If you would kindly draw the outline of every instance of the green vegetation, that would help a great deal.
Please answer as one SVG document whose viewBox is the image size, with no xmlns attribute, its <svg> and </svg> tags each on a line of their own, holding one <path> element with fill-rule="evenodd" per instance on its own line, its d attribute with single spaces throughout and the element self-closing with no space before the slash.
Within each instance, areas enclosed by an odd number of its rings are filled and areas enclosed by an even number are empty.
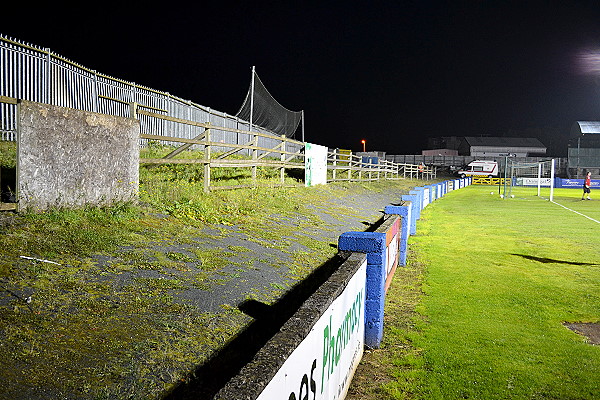
<svg viewBox="0 0 600 400">
<path fill-rule="evenodd" d="M 515 198 L 502 200 L 488 188 L 474 186 L 450 194 L 427 207 L 419 222 L 417 235 L 410 239 L 411 259 L 408 267 L 398 272 L 387 299 L 384 341 L 382 348 L 366 354 L 351 390 L 356 399 L 599 399 L 600 347 L 586 343 L 586 339 L 564 327 L 565 322 L 600 322 L 600 237 L 597 223 L 534 196 L 537 189 L 520 189 L 513 191 Z M 556 189 L 554 201 L 600 221 L 600 211 L 596 202 L 581 201 L 580 189 Z"/>
<path fill-rule="evenodd" d="M 202 183 L 204 176 L 204 164 L 143 164 L 140 169 L 140 182 L 154 181 L 155 185 L 147 187 L 146 195 L 157 203 L 168 203 L 174 212 L 194 217 L 198 211 L 202 214 L 206 213 L 195 200 L 197 196 L 195 185 L 189 186 L 188 184 Z M 279 168 L 256 167 L 257 174 L 256 179 L 252 179 L 252 169 L 248 167 L 221 167 L 219 168 L 211 168 L 211 186 L 221 187 L 245 185 L 270 186 L 281 184 L 279 177 Z M 140 153 L 140 159 L 162 158 L 177 148 L 178 146 L 164 145 L 156 141 L 149 141 L 147 146 Z M 189 160 L 196 159 L 201 161 L 204 157 L 204 152 L 193 148 L 177 155 L 176 158 Z M 295 186 L 300 183 L 290 175 L 300 173 L 295 170 L 287 170 L 284 185 Z M 250 157 L 235 154 L 227 156 L 228 160 L 246 160 Z M 214 158 L 220 154 L 214 152 L 210 155 Z"/>
<path fill-rule="evenodd" d="M 355 209 L 339 203 L 339 199 L 392 187 L 404 190 L 414 186 L 414 182 L 406 181 L 365 184 L 338 184 L 312 188 L 266 188 L 203 192 L 202 182 L 194 178 L 198 171 L 195 166 L 145 166 L 141 168 L 140 204 L 118 204 L 113 207 L 52 210 L 41 214 L 0 214 L 0 234 L 3 248 L 0 254 L 0 340 L 4 366 L 0 375 L 3 386 L 0 398 L 144 399 L 155 398 L 181 380 L 251 320 L 230 304 L 222 304 L 220 312 L 205 312 L 180 295 L 200 290 L 215 291 L 234 280 L 242 284 L 256 263 L 270 263 L 268 255 L 256 254 L 237 244 L 227 244 L 227 237 L 233 233 L 245 236 L 249 242 L 289 257 L 288 263 L 269 266 L 283 278 L 249 290 L 245 297 L 270 302 L 334 254 L 336 240 L 318 233 L 328 224 L 309 207 L 319 205 L 331 214 L 350 215 L 358 221 L 368 219 Z"/>
<path fill-rule="evenodd" d="M 7 168 L 16 168 L 16 142 L 0 141 L 0 168 L 6 167 Z"/>
</svg>

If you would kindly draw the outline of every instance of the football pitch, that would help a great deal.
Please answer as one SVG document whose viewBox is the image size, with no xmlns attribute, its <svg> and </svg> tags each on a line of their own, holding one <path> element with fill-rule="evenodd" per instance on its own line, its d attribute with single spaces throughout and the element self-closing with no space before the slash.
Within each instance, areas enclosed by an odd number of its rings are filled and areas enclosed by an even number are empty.
<svg viewBox="0 0 600 400">
<path fill-rule="evenodd" d="M 388 368 L 395 381 L 383 385 L 389 398 L 460 399 L 600 399 L 600 343 L 596 344 L 600 321 L 600 191 L 592 192 L 592 201 L 581 200 L 582 189 L 554 189 L 554 202 L 549 202 L 549 188 L 542 188 L 539 198 L 537 188 L 512 188 L 512 197 L 500 198 L 497 186 L 471 186 L 451 193 L 426 207 L 417 226 L 417 234 L 409 239 L 411 263 L 423 265 L 422 294 L 412 317 L 412 328 L 394 326 L 393 316 L 385 328 L 385 343 L 388 349 L 395 343 L 405 342 L 415 349 L 408 357 L 399 355 Z M 386 310 L 402 301 L 390 290 Z"/>
</svg>

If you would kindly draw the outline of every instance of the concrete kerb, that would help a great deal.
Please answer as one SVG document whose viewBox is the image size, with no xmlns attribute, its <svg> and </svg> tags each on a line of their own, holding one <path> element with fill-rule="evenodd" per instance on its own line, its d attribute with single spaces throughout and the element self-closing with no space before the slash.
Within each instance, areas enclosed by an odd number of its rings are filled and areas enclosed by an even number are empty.
<svg viewBox="0 0 600 400">
<path fill-rule="evenodd" d="M 363 265 L 366 255 L 358 253 L 346 253 L 346 259 L 327 281 L 314 292 L 282 327 L 258 352 L 252 360 L 241 369 L 240 373 L 235 376 L 214 396 L 214 400 L 252 400 L 257 399 L 263 390 L 270 382 L 292 353 L 310 332 L 317 321 L 340 294 L 357 271 Z M 281 396 L 287 398 L 286 394 Z"/>
</svg>

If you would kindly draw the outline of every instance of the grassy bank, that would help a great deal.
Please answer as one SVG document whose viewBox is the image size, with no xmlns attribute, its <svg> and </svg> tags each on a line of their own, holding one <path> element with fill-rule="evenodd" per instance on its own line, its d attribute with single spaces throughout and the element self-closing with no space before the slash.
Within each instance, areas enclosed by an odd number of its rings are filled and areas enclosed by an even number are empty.
<svg viewBox="0 0 600 400">
<path fill-rule="evenodd" d="M 409 240 L 412 256 L 409 266 L 396 277 L 388 298 L 384 345 L 382 349 L 366 354 L 364 363 L 370 367 L 359 369 L 357 398 L 369 399 L 594 399 L 599 398 L 600 347 L 586 343 L 586 338 L 566 328 L 565 322 L 600 322 L 600 239 L 598 223 L 585 218 L 581 214 L 600 220 L 600 210 L 596 202 L 580 201 L 581 190 L 560 189 L 555 191 L 555 201 L 574 211 L 535 197 L 535 189 L 514 190 L 515 198 L 501 200 L 486 187 L 469 187 L 437 201 L 426 208 L 418 225 L 418 234 Z M 371 385 L 364 375 L 378 369 L 378 380 Z M 402 275 L 407 273 L 415 284 L 407 288 Z"/>
<path fill-rule="evenodd" d="M 245 189 L 205 194 L 193 168 L 165 167 L 141 168 L 140 204 L 122 204 L 111 207 L 70 210 L 52 210 L 42 214 L 2 214 L 0 220 L 2 247 L 0 254 L 0 341 L 3 357 L 3 367 L 0 373 L 0 398 L 56 399 L 137 399 L 156 398 L 183 379 L 251 320 L 232 304 L 223 304 L 218 312 L 206 312 L 180 295 L 213 291 L 218 292 L 245 281 L 247 275 L 256 274 L 257 265 L 265 265 L 266 255 L 250 253 L 245 247 L 226 244 L 230 235 L 248 237 L 247 244 L 267 252 L 278 251 L 286 257 L 285 268 L 273 261 L 267 267 L 281 273 L 283 280 L 249 288 L 246 298 L 269 302 L 336 252 L 334 239 L 326 239 L 318 233 L 329 228 L 326 219 L 347 218 L 360 226 L 366 219 L 364 214 L 343 204 L 344 199 L 395 190 L 404 191 L 416 184 L 409 181 L 362 184 L 337 184 L 313 188 Z"/>
</svg>

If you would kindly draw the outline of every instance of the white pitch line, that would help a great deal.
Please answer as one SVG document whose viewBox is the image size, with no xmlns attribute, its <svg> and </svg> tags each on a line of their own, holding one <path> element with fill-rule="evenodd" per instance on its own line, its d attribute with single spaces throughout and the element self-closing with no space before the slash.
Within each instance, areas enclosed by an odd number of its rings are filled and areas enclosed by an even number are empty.
<svg viewBox="0 0 600 400">
<path fill-rule="evenodd" d="M 560 206 L 568 210 L 584 217 L 590 220 L 599 224 L 600 224 L 600 221 L 597 220 L 590 217 L 586 215 L 571 209 L 567 207 L 553 201 L 551 201 L 552 203 Z"/>
</svg>

